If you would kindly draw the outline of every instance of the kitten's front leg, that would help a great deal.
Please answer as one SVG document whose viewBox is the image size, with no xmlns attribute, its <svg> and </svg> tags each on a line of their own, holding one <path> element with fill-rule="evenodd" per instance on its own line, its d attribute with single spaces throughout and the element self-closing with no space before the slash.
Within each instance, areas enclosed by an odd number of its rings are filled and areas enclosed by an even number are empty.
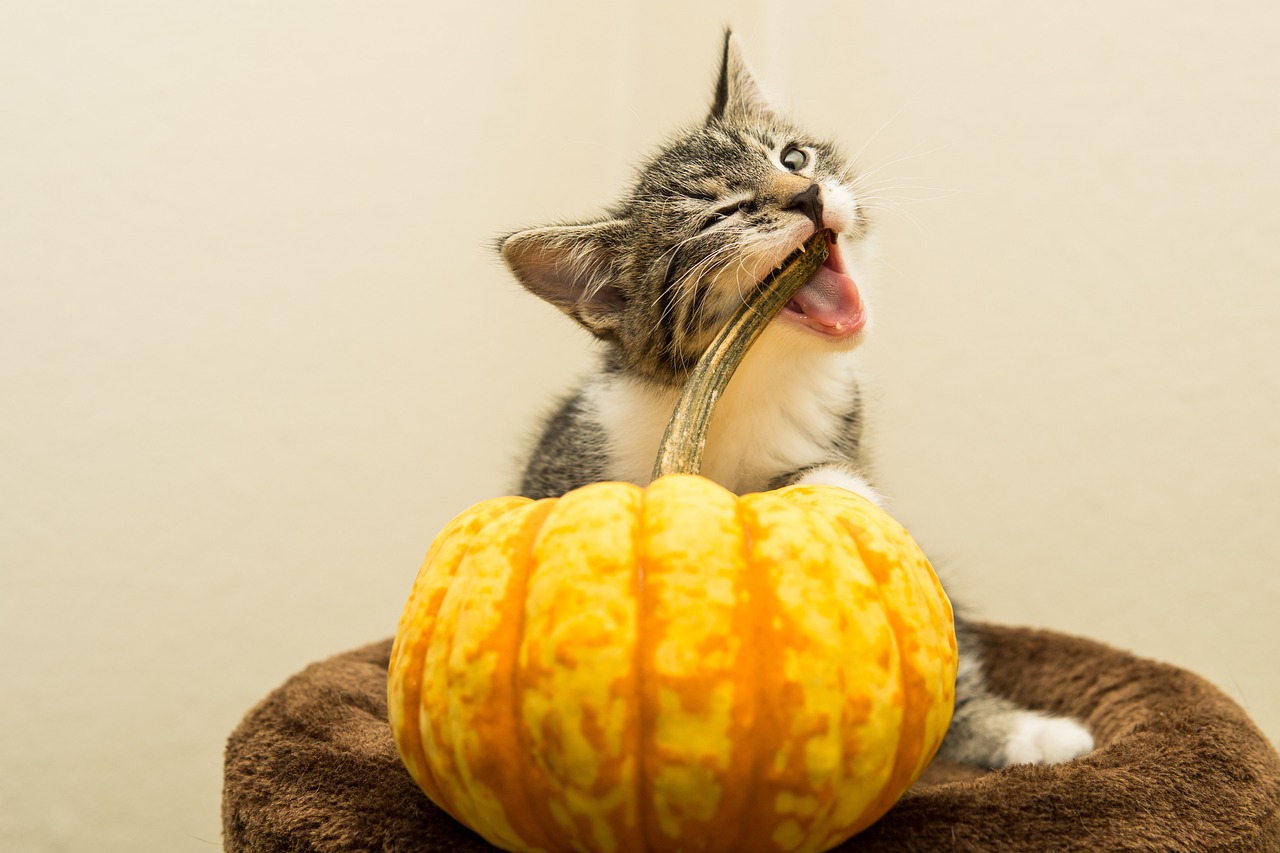
<svg viewBox="0 0 1280 853">
<path fill-rule="evenodd" d="M 883 508 L 884 499 L 862 474 L 848 464 L 835 462 L 816 465 L 793 473 L 782 479 L 789 485 L 828 485 L 835 486 L 857 493 Z"/>
<path fill-rule="evenodd" d="M 1094 740 L 1089 731 L 1076 720 L 1031 711 L 990 691 L 983 673 L 981 651 L 971 631 L 962 619 L 957 618 L 956 625 L 960 664 L 957 676 L 955 707 L 951 723 L 939 753 L 943 758 L 989 768 L 998 768 L 1018 764 L 1056 764 L 1074 759 L 1094 750 Z"/>
</svg>

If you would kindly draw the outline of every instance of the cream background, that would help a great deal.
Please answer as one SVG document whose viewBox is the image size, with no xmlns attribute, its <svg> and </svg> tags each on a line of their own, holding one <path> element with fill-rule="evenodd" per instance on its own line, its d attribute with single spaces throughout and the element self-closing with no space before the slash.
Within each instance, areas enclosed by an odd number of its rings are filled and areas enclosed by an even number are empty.
<svg viewBox="0 0 1280 853">
<path fill-rule="evenodd" d="M 908 200 L 883 216 L 877 334 L 870 346 L 878 471 L 897 514 L 944 563 L 954 591 L 984 618 L 1076 632 L 1201 672 L 1245 706 L 1273 739 L 1280 736 L 1278 509 L 1280 505 L 1280 109 L 1280 6 L 1265 0 L 1212 5 L 1186 2 L 747 3 L 236 3 L 230 2 L 7 3 L 0 15 L 0 542 L 3 697 L 0 710 L 0 849 L 191 851 L 217 846 L 222 741 L 252 704 L 305 663 L 389 635 L 428 540 L 449 517 L 479 498 L 506 491 L 528 422 L 585 367 L 589 344 L 556 314 L 517 289 L 487 248 L 502 230 L 590 213 L 616 193 L 635 158 L 671 127 L 702 117 L 724 22 L 741 31 L 760 77 L 809 125 L 839 139 Z"/>
</svg>

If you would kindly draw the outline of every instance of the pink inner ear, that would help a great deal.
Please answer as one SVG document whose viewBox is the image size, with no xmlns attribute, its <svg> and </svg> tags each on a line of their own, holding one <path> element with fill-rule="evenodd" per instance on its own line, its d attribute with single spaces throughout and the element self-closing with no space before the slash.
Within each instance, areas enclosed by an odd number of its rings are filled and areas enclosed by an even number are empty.
<svg viewBox="0 0 1280 853">
<path fill-rule="evenodd" d="M 549 227 L 518 233 L 508 238 L 501 247 L 503 258 L 524 287 L 543 299 L 572 314 L 603 315 L 620 309 L 625 301 L 616 286 L 609 282 L 607 272 L 611 267 L 606 235 L 623 224 L 619 219 L 600 223 Z"/>
</svg>

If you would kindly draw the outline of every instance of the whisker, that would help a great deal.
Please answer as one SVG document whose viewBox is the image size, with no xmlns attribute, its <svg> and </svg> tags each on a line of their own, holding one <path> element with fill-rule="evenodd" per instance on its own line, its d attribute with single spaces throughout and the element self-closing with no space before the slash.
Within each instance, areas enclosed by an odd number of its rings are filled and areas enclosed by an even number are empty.
<svg viewBox="0 0 1280 853">
<path fill-rule="evenodd" d="M 927 156 L 949 148 L 951 144 L 947 143 L 925 151 L 906 155 L 878 164 L 874 168 L 861 170 L 854 178 L 852 182 L 855 186 L 892 165 Z"/>
<path fill-rule="evenodd" d="M 911 101 L 909 97 L 899 107 L 871 136 L 866 139 L 851 159 L 851 162 L 857 162 L 868 146 L 891 124 L 899 117 Z"/>
</svg>

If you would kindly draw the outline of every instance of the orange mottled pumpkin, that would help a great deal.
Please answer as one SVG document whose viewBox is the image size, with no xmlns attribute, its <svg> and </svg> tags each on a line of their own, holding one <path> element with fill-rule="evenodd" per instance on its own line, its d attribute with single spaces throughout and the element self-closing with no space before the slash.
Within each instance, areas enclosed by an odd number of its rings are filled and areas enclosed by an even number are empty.
<svg viewBox="0 0 1280 853">
<path fill-rule="evenodd" d="M 863 498 L 834 488 L 798 487 L 738 497 L 700 477 L 672 474 L 643 489 L 618 482 L 593 485 L 552 500 L 501 498 L 477 505 L 450 524 L 432 546 L 400 623 L 389 673 L 392 730 L 408 770 L 431 799 L 496 845 L 513 850 L 825 850 L 870 824 L 893 804 L 930 761 L 950 723 L 956 662 L 950 607 L 923 554 L 899 525 Z"/>
<path fill-rule="evenodd" d="M 448 524 L 429 550 L 399 624 L 389 670 L 390 723 L 403 763 L 430 799 L 491 842 L 509 850 L 675 851 L 826 850 L 872 823 L 895 802 L 931 760 L 950 722 L 957 659 L 951 608 L 927 560 L 904 529 L 868 500 L 834 487 L 806 486 L 738 496 L 698 476 L 669 473 L 645 488 L 623 483 L 596 483 L 555 499 L 498 498 L 476 505 Z"/>
</svg>

